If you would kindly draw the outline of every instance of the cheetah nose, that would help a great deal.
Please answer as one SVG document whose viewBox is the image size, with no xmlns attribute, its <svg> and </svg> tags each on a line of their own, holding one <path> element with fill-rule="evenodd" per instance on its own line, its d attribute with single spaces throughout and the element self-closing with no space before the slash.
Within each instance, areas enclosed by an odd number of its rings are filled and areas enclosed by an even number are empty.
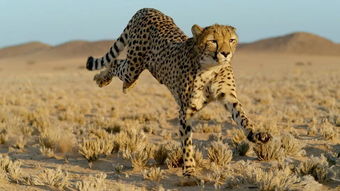
<svg viewBox="0 0 340 191">
<path fill-rule="evenodd" d="M 225 57 L 226 57 L 231 53 L 227 52 L 221 52 L 221 54 Z"/>
</svg>

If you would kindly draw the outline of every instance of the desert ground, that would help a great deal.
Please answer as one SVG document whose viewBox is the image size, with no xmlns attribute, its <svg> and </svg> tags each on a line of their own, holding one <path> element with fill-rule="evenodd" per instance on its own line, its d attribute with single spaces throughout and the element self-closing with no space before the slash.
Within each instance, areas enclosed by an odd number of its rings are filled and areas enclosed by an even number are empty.
<svg viewBox="0 0 340 191">
<path fill-rule="evenodd" d="M 85 69 L 86 58 L 91 55 L 99 56 L 105 53 L 112 42 L 91 43 L 78 41 L 53 48 L 37 43 L 0 49 L 0 190 L 210 190 L 340 190 L 340 55 L 316 54 L 302 51 L 297 54 L 280 49 L 268 48 L 274 51 L 256 51 L 250 46 L 242 48 L 237 52 L 232 64 L 235 74 L 238 96 L 247 114 L 256 125 L 273 134 L 274 139 L 266 145 L 256 145 L 247 141 L 242 131 L 236 127 L 229 114 L 219 103 L 212 103 L 197 114 L 192 121 L 194 132 L 195 158 L 197 162 L 197 176 L 190 178 L 184 178 L 181 173 L 181 152 L 179 144 L 177 112 L 178 108 L 169 91 L 159 83 L 146 71 L 142 74 L 135 87 L 124 94 L 121 81 L 114 79 L 107 87 L 99 88 L 92 79 L 98 71 L 90 72 Z M 255 43 L 255 49 L 259 50 Z"/>
</svg>

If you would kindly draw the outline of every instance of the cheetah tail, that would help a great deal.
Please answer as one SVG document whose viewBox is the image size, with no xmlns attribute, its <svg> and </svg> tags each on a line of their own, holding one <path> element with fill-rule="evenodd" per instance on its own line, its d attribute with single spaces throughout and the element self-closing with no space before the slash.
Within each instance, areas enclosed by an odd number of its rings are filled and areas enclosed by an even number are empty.
<svg viewBox="0 0 340 191">
<path fill-rule="evenodd" d="M 91 56 L 87 58 L 86 68 L 89 70 L 98 70 L 104 67 L 105 65 L 105 67 L 111 62 L 116 59 L 127 44 L 127 32 L 125 29 L 124 31 L 120 36 L 113 44 L 110 48 L 109 50 L 103 57 L 99 58 L 95 58 Z"/>
</svg>

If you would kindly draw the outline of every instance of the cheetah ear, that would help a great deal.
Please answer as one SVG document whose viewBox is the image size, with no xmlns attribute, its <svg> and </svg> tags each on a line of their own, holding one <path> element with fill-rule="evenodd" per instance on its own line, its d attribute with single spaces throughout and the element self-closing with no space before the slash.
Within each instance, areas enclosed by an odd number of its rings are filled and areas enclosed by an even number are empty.
<svg viewBox="0 0 340 191">
<path fill-rule="evenodd" d="M 192 26 L 191 30 L 194 38 L 195 38 L 201 34 L 203 30 L 203 28 L 195 24 L 195 25 Z"/>
<path fill-rule="evenodd" d="M 235 33 L 237 29 L 235 27 L 231 26 L 229 26 Z"/>
</svg>

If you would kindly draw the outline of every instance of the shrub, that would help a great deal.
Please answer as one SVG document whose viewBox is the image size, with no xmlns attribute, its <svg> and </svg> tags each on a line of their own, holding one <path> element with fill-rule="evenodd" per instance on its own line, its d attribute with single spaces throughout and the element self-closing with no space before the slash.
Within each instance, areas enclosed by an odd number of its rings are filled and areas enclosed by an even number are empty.
<svg viewBox="0 0 340 191">
<path fill-rule="evenodd" d="M 21 170 L 20 165 L 21 167 L 21 162 L 19 161 L 14 161 L 14 162 L 7 156 L 0 155 L 0 169 L 2 176 L 6 178 L 11 181 L 16 182 L 17 182 L 20 180 L 21 174 Z"/>
<path fill-rule="evenodd" d="M 300 175 L 304 176 L 305 175 L 311 175 L 319 182 L 324 182 L 329 180 L 330 178 L 330 170 L 326 157 L 323 155 L 319 156 L 321 157 L 315 157 L 313 156 L 308 159 L 309 160 L 304 161 L 298 166 L 297 171 Z"/>
<path fill-rule="evenodd" d="M 76 186 L 77 190 L 82 191 L 99 191 L 106 190 L 106 187 L 105 180 L 107 176 L 105 173 L 99 173 L 101 174 L 97 174 L 93 176 L 92 176 L 82 179 L 82 181 L 78 181 L 76 184 Z"/>
<path fill-rule="evenodd" d="M 301 149 L 306 145 L 300 141 L 296 140 L 291 134 L 283 134 L 281 138 L 281 143 L 283 148 L 286 155 L 295 156 L 299 156 L 303 154 L 304 152 L 305 151 Z"/>
<path fill-rule="evenodd" d="M 123 131 L 119 133 L 114 135 L 113 142 L 113 147 L 114 151 L 118 151 L 122 154 L 123 158 L 128 159 L 132 154 L 133 153 L 137 151 L 145 148 L 146 142 L 146 137 L 144 133 L 140 130 L 133 129 L 129 129 L 129 131 Z"/>
<path fill-rule="evenodd" d="M 208 155 L 209 160 L 217 165 L 221 166 L 225 166 L 231 161 L 232 157 L 232 152 L 227 145 L 226 145 L 221 142 L 212 142 L 210 147 L 207 149 Z"/>
<path fill-rule="evenodd" d="M 168 151 L 168 156 L 165 162 L 166 162 L 168 168 L 177 168 L 182 166 L 183 164 L 183 153 L 181 147 L 176 143 L 172 142 L 168 144 L 167 143 L 166 147 Z"/>
<path fill-rule="evenodd" d="M 68 173 L 61 170 L 59 166 L 57 169 L 46 169 L 41 173 L 34 178 L 34 184 L 37 185 L 41 185 L 50 187 L 55 188 L 61 190 L 67 187 L 69 183 L 68 180 L 69 180 Z"/>
<path fill-rule="evenodd" d="M 273 139 L 268 142 L 264 144 L 256 144 L 253 148 L 253 150 L 257 156 L 258 159 L 267 161 L 270 160 L 281 160 L 284 156 L 284 151 L 281 145 L 281 141 L 277 139 Z"/>
<path fill-rule="evenodd" d="M 129 157 L 131 161 L 133 169 L 135 170 L 139 170 L 144 169 L 148 161 L 149 157 L 148 153 L 144 150 L 139 150 L 141 151 L 138 151 L 134 153 Z"/>
<path fill-rule="evenodd" d="M 98 159 L 100 154 L 108 155 L 112 152 L 113 148 L 113 143 L 106 139 L 94 138 L 92 138 L 86 139 L 84 137 L 82 142 L 79 146 L 79 153 L 85 157 L 88 161 L 88 162 L 92 162 Z"/>
<path fill-rule="evenodd" d="M 168 150 L 167 150 L 165 145 L 163 143 L 162 145 L 158 145 L 157 149 L 155 149 L 153 156 L 153 157 L 158 165 L 160 165 L 164 164 L 168 156 Z"/>
<path fill-rule="evenodd" d="M 148 170 L 144 170 L 143 172 L 143 176 L 145 180 L 146 179 L 158 182 L 164 178 L 164 171 L 162 170 L 158 167 L 156 168 L 157 167 L 153 167 Z"/>
<path fill-rule="evenodd" d="M 240 142 L 240 143 L 236 145 L 236 149 L 237 153 L 241 156 L 245 156 L 248 152 L 250 150 L 250 146 L 248 142 L 247 141 L 244 141 Z"/>
<path fill-rule="evenodd" d="M 232 136 L 232 140 L 235 145 L 237 145 L 246 140 L 246 135 L 245 135 L 243 130 L 239 128 L 233 128 L 231 132 Z"/>
</svg>

